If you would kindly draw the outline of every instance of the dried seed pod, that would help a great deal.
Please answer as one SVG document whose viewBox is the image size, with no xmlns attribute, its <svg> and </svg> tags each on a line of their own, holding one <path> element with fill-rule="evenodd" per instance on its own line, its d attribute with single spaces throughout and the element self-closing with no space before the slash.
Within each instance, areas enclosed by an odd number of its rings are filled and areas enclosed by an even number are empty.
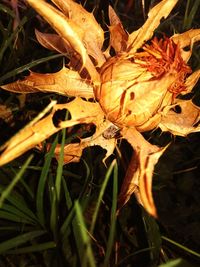
<svg viewBox="0 0 200 267">
<path fill-rule="evenodd" d="M 173 40 L 166 38 L 159 41 L 155 37 L 148 46 L 148 43 L 142 49 L 142 51 L 131 55 L 123 54 L 120 56 L 113 57 L 104 64 L 101 70 L 101 87 L 96 92 L 96 96 L 102 108 L 107 116 L 107 119 L 111 121 L 119 127 L 129 126 L 133 126 L 140 129 L 140 131 L 150 130 L 159 124 L 161 116 L 157 116 L 158 112 L 162 111 L 164 106 L 172 104 L 174 98 L 180 93 L 186 89 L 185 82 L 186 75 L 192 71 L 186 64 L 182 58 L 179 46 L 173 42 Z M 147 123 L 150 119 L 153 123 Z"/>
</svg>

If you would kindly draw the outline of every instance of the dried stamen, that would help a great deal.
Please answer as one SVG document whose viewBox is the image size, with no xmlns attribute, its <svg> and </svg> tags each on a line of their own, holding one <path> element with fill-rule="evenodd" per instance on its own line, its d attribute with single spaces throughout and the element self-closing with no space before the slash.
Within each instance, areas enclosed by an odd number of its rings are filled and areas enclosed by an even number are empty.
<svg viewBox="0 0 200 267">
<path fill-rule="evenodd" d="M 156 79 L 161 78 L 165 74 L 170 73 L 175 76 L 175 80 L 173 84 L 168 88 L 168 92 L 169 91 L 176 96 L 181 92 L 186 90 L 185 81 L 187 74 L 191 73 L 191 69 L 186 63 L 181 56 L 181 51 L 178 44 L 174 43 L 173 40 L 166 37 L 159 40 L 155 37 L 150 44 L 145 44 L 143 47 L 143 51 L 139 52 L 134 55 L 134 59 L 135 63 L 147 69 L 147 71 L 151 72 Z"/>
</svg>

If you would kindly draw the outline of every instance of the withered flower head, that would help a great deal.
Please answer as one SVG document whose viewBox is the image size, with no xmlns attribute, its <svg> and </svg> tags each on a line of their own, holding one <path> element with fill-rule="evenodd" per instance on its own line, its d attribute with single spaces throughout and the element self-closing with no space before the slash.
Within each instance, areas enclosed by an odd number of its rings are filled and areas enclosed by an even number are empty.
<svg viewBox="0 0 200 267">
<path fill-rule="evenodd" d="M 52 0 L 56 7 L 43 0 L 26 0 L 52 27 L 56 33 L 42 33 L 36 30 L 36 36 L 41 45 L 47 48 L 68 55 L 71 64 L 62 68 L 59 72 L 51 74 L 39 74 L 33 72 L 23 80 L 2 86 L 3 89 L 19 93 L 52 92 L 75 97 L 71 102 L 64 104 L 57 104 L 53 102 L 30 124 L 3 145 L 0 160 L 0 165 L 5 164 L 46 139 L 51 135 L 66 127 L 72 127 L 81 123 L 96 126 L 96 130 L 92 136 L 85 138 L 80 138 L 80 144 L 67 144 L 64 149 L 64 163 L 79 161 L 84 147 L 96 145 L 102 146 L 107 152 L 106 157 L 112 154 L 116 145 L 116 132 L 120 132 L 121 136 L 129 142 L 133 148 L 134 152 L 123 183 L 119 197 L 119 209 L 127 202 L 133 192 L 137 195 L 138 200 L 151 215 L 157 215 L 152 195 L 152 179 L 154 167 L 166 148 L 161 148 L 151 144 L 142 136 L 141 132 L 148 131 L 158 127 L 163 131 L 168 131 L 173 134 L 185 136 L 190 133 L 200 131 L 198 122 L 200 118 L 200 109 L 189 100 L 181 100 L 177 96 L 182 94 L 189 93 L 197 82 L 200 75 L 200 70 L 193 72 L 187 64 L 192 52 L 192 45 L 200 39 L 200 29 L 190 30 L 181 34 L 176 34 L 169 38 L 165 37 L 158 39 L 153 36 L 154 31 L 159 25 L 162 18 L 166 18 L 178 1 L 162 0 L 149 11 L 148 18 L 142 27 L 130 34 L 125 31 L 121 22 L 113 9 L 109 6 L 110 32 L 110 43 L 108 49 L 103 53 L 104 34 L 102 29 L 95 19 L 92 13 L 87 12 L 83 7 L 72 0 Z M 69 110 L 70 119 L 55 124 L 53 119 L 58 110 Z M 174 106 L 179 106 L 182 113 L 175 113 Z M 59 158 L 60 147 L 58 146 L 55 151 L 56 157 Z M 111 46 L 115 52 L 115 56 L 111 55 L 110 50 Z M 186 46 L 190 47 L 190 51 L 183 51 Z M 87 99 L 92 97 L 94 101 L 87 101 Z"/>
<path fill-rule="evenodd" d="M 150 130 L 156 126 L 156 124 L 146 127 L 146 123 L 156 115 L 161 111 L 164 106 L 172 104 L 175 97 L 183 91 L 186 91 L 186 87 L 185 82 L 187 74 L 191 73 L 191 69 L 182 58 L 179 45 L 174 43 L 172 39 L 166 38 L 158 40 L 156 37 L 148 44 L 144 44 L 140 51 L 133 54 L 123 53 L 109 59 L 101 68 L 101 87 L 97 94 L 97 98 L 108 119 L 120 127 L 129 126 L 139 127 L 140 131 Z M 160 121 L 161 117 L 157 119 L 157 125 Z"/>
</svg>

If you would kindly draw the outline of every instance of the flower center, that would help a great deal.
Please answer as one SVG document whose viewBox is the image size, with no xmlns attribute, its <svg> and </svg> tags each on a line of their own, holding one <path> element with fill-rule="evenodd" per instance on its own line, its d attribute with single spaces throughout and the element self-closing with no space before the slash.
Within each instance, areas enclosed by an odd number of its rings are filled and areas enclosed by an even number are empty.
<svg viewBox="0 0 200 267">
<path fill-rule="evenodd" d="M 134 54 L 134 62 L 147 69 L 152 74 L 154 78 L 158 79 L 162 77 L 165 73 L 171 73 L 176 75 L 176 80 L 167 90 L 173 93 L 175 97 L 181 92 L 186 90 L 185 79 L 188 74 L 192 72 L 191 68 L 186 64 L 181 55 L 181 51 L 179 45 L 173 42 L 173 40 L 166 37 L 159 40 L 155 37 L 150 44 L 145 44 L 142 49 L 144 51 Z"/>
</svg>

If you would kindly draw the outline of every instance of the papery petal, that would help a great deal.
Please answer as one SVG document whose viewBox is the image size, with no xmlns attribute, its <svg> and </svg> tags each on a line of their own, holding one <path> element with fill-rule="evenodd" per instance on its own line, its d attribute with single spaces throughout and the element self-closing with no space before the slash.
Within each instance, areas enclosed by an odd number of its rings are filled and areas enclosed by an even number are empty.
<svg viewBox="0 0 200 267">
<path fill-rule="evenodd" d="M 110 44 L 114 49 L 116 53 L 125 51 L 127 47 L 128 34 L 127 33 L 124 29 L 122 24 L 120 20 L 114 10 L 110 5 L 109 8 L 109 16 L 110 24 L 109 28 L 110 34 Z"/>
<path fill-rule="evenodd" d="M 200 29 L 192 29 L 180 34 L 176 34 L 171 37 L 172 40 L 177 44 L 178 44 L 181 50 L 181 55 L 185 62 L 187 62 L 190 58 L 192 54 L 192 48 L 194 43 L 200 41 Z M 190 46 L 190 50 L 189 51 L 185 51 L 184 48 L 188 46 Z"/>
<path fill-rule="evenodd" d="M 23 80 L 19 80 L 15 82 L 6 85 L 0 86 L 4 89 L 12 92 L 21 93 L 52 92 L 63 95 L 70 96 L 75 96 L 89 98 L 94 98 L 93 89 L 90 81 L 85 79 L 85 80 L 81 78 L 78 72 L 63 67 L 61 70 L 55 73 L 51 73 L 43 74 L 31 72 L 29 76 L 28 76 Z"/>
<path fill-rule="evenodd" d="M 0 159 L 0 165 L 3 165 L 7 163 L 16 158 L 43 141 L 55 133 L 64 128 L 71 127 L 80 123 L 94 123 L 103 120 L 104 116 L 98 104 L 85 101 L 79 98 L 77 98 L 72 101 L 68 103 L 64 104 L 58 104 L 54 101 L 30 123 L 24 128 L 14 136 L 0 148 L 1 152 Z M 61 120 L 56 124 L 54 120 L 56 112 L 60 110 L 68 111 L 71 118 L 63 122 L 61 118 Z"/>
<path fill-rule="evenodd" d="M 74 51 L 80 55 L 82 62 L 82 67 L 85 67 L 94 81 L 98 81 L 99 79 L 99 75 L 88 55 L 82 39 L 84 33 L 82 29 L 71 20 L 67 18 L 64 14 L 46 2 L 42 0 L 27 0 L 28 3 L 44 18 L 61 37 L 69 43 Z"/>
<path fill-rule="evenodd" d="M 191 100 L 182 100 L 178 99 L 175 104 L 171 106 L 167 106 L 163 111 L 163 115 L 160 123 L 159 126 L 162 131 L 168 131 L 175 135 L 184 136 L 186 136 L 191 133 L 195 132 L 199 132 L 200 130 L 199 121 L 200 123 L 200 107 L 196 106 Z M 179 110 L 178 112 L 175 110 Z"/>
<path fill-rule="evenodd" d="M 191 92 L 193 88 L 197 83 L 200 77 L 200 69 L 194 72 L 186 79 L 185 83 L 186 89 L 185 93 L 187 93 Z M 180 94 L 184 94 L 184 90 L 183 92 Z"/>
<path fill-rule="evenodd" d="M 134 53 L 143 45 L 145 41 L 149 40 L 153 35 L 154 31 L 159 25 L 162 18 L 166 18 L 174 7 L 178 1 L 179 0 L 168 1 L 170 0 L 163 0 L 155 6 L 150 10 L 148 14 L 148 18 L 142 27 L 135 32 L 131 33 L 129 36 L 128 43 L 129 47 L 128 50 L 130 53 Z"/>
<path fill-rule="evenodd" d="M 87 55 L 86 49 L 85 48 L 82 42 L 81 38 L 74 29 L 76 26 L 68 19 L 64 16 L 62 12 L 59 11 L 52 6 L 46 2 L 42 0 L 36 0 L 38 1 L 32 0 L 27 0 L 28 3 L 50 24 L 55 31 L 67 41 L 68 41 L 75 51 L 80 54 L 84 65 L 86 61 Z"/>
<path fill-rule="evenodd" d="M 62 54 L 69 54 L 69 57 L 74 54 L 74 52 L 72 48 L 69 43 L 60 36 L 57 34 L 47 33 L 43 33 L 37 30 L 35 30 L 36 37 L 38 42 L 44 47 L 50 50 L 56 51 Z"/>
<path fill-rule="evenodd" d="M 52 0 L 52 1 L 63 13 L 66 16 L 72 21 L 77 24 L 79 28 L 83 31 L 82 39 L 87 49 L 88 54 L 89 54 L 96 59 L 95 60 L 98 62 L 98 66 L 101 66 L 105 61 L 105 59 L 101 50 L 104 40 L 104 33 L 102 29 L 95 19 L 92 13 L 91 13 L 87 11 L 79 4 L 71 0 Z"/>
<path fill-rule="evenodd" d="M 83 150 L 87 147 L 95 146 L 99 146 L 106 150 L 106 154 L 103 160 L 103 162 L 111 155 L 112 155 L 116 145 L 116 139 L 114 138 L 108 139 L 104 138 L 103 134 L 102 133 L 103 128 L 101 125 L 100 129 L 95 132 L 95 134 L 88 138 L 80 139 L 80 143 L 74 143 L 65 145 L 64 150 L 64 164 L 67 164 L 73 162 L 79 162 L 82 155 Z M 58 161 L 59 160 L 60 152 L 60 145 L 56 147 L 55 154 L 55 155 Z M 104 130 L 106 130 L 108 126 L 104 124 Z M 97 122 L 96 124 L 97 128 L 98 128 Z"/>
<path fill-rule="evenodd" d="M 122 189 L 119 196 L 119 208 L 123 206 L 129 199 L 132 193 L 136 192 L 136 196 L 144 207 L 152 216 L 157 217 L 157 213 L 152 194 L 152 185 L 153 171 L 156 164 L 161 156 L 164 152 L 166 148 L 160 148 L 147 142 L 140 133 L 133 128 L 123 128 L 121 132 L 122 136 L 130 143 L 134 150 L 134 153 L 128 169 L 125 178 L 123 182 Z M 138 192 L 137 187 L 140 187 Z"/>
</svg>

